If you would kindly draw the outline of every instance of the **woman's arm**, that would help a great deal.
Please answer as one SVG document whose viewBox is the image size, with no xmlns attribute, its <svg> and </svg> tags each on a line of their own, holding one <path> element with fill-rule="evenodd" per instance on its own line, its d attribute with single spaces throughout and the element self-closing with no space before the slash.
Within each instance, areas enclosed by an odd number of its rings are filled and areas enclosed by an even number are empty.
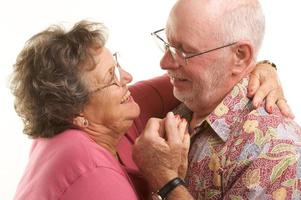
<svg viewBox="0 0 301 200">
<path fill-rule="evenodd" d="M 156 117 L 160 118 L 164 117 L 167 113 L 169 111 L 176 107 L 180 103 L 173 95 L 173 91 L 172 86 L 167 75 L 163 75 L 155 78 L 138 82 L 129 88 L 131 92 L 133 97 L 140 107 L 141 111 L 139 118 L 143 126 L 143 128 L 148 119 L 152 117 Z"/>
<path fill-rule="evenodd" d="M 134 99 L 138 104 L 140 106 L 141 112 L 138 118 L 134 120 L 133 124 L 121 139 L 118 145 L 118 153 L 122 163 L 127 167 L 137 172 L 137 179 L 139 179 L 139 173 L 135 163 L 132 159 L 132 148 L 134 144 L 136 139 L 140 134 L 143 130 L 149 118 L 154 117 L 163 118 L 166 114 L 169 111 L 176 107 L 180 103 L 173 95 L 172 85 L 170 83 L 168 75 L 163 75 L 158 77 L 151 79 L 138 82 L 133 85 L 129 87 L 131 94 Z M 135 177 L 135 172 L 133 172 L 133 173 Z"/>
</svg>

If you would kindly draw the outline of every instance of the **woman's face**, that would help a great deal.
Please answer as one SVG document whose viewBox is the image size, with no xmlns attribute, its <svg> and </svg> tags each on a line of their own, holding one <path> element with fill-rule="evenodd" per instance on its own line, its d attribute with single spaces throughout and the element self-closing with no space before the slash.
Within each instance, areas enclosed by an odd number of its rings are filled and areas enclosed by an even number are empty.
<svg viewBox="0 0 301 200">
<path fill-rule="evenodd" d="M 90 94 L 90 99 L 88 103 L 84 108 L 84 116 L 89 122 L 89 127 L 93 129 L 93 126 L 97 127 L 98 125 L 103 126 L 117 133 L 125 132 L 132 124 L 133 120 L 138 117 L 140 110 L 138 105 L 131 96 L 127 86 L 132 80 L 132 76 L 124 70 L 120 68 L 120 81 L 116 80 L 118 79 L 115 75 L 114 70 L 117 70 L 117 64 L 113 56 L 107 48 L 103 48 L 100 52 L 99 50 L 96 56 L 95 55 L 96 66 L 94 70 L 87 72 L 87 83 Z"/>
</svg>

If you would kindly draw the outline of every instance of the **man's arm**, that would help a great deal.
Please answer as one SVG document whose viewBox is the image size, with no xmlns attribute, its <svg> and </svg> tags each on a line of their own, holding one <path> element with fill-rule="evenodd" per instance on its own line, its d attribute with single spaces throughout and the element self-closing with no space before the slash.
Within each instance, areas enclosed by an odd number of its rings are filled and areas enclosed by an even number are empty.
<svg viewBox="0 0 301 200">
<path fill-rule="evenodd" d="M 181 199 L 190 200 L 194 200 L 194 199 L 188 191 L 186 187 L 182 186 L 179 186 L 173 190 L 168 196 L 168 200 L 177 200 Z"/>
</svg>

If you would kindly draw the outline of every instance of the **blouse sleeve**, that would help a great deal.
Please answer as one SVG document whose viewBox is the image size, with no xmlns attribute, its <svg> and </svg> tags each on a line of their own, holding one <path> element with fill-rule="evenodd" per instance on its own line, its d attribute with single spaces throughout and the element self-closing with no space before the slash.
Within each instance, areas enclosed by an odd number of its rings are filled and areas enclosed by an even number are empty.
<svg viewBox="0 0 301 200">
<path fill-rule="evenodd" d="M 138 82 L 130 87 L 131 92 L 133 97 L 140 107 L 141 111 L 139 118 L 141 127 L 137 127 L 140 132 L 144 127 L 149 118 L 153 117 L 164 118 L 168 111 L 169 111 L 176 107 L 180 103 L 173 95 L 173 91 L 172 86 L 167 75 L 156 77 L 152 79 L 147 80 Z"/>
<path fill-rule="evenodd" d="M 133 169 L 138 169 L 132 159 L 132 147 L 136 139 L 140 134 L 143 130 L 149 118 L 153 117 L 164 118 L 167 112 L 175 108 L 180 103 L 173 95 L 172 86 L 167 75 L 163 75 L 155 78 L 138 82 L 133 85 L 129 88 L 134 99 L 140 107 L 141 112 L 138 118 L 134 120 L 133 124 L 125 134 L 118 145 L 118 153 L 123 164 L 127 167 Z"/>
</svg>

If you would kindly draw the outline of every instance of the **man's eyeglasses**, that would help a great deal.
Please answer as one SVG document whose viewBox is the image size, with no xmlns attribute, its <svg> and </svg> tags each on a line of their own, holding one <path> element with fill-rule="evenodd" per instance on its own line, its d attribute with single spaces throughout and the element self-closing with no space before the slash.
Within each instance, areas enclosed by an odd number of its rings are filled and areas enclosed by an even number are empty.
<svg viewBox="0 0 301 200">
<path fill-rule="evenodd" d="M 164 28 L 151 33 L 151 35 L 153 35 L 155 40 L 158 45 L 159 48 L 165 53 L 168 51 L 176 62 L 181 65 L 186 65 L 188 60 L 188 59 L 205 54 L 213 51 L 227 47 L 228 47 L 237 43 L 238 42 L 234 42 L 218 47 L 208 50 L 205 51 L 192 54 L 188 54 L 172 46 L 163 39 L 164 36 L 160 36 L 159 34 L 163 35 L 165 29 Z"/>
<path fill-rule="evenodd" d="M 117 52 L 113 54 L 114 59 L 115 61 L 115 65 L 114 67 L 112 81 L 111 79 L 110 84 L 105 85 L 94 90 L 90 92 L 89 93 L 89 94 L 101 91 L 102 90 L 113 85 L 117 85 L 117 86 L 121 87 L 122 70 L 122 69 L 118 61 L 118 54 Z"/>
</svg>

